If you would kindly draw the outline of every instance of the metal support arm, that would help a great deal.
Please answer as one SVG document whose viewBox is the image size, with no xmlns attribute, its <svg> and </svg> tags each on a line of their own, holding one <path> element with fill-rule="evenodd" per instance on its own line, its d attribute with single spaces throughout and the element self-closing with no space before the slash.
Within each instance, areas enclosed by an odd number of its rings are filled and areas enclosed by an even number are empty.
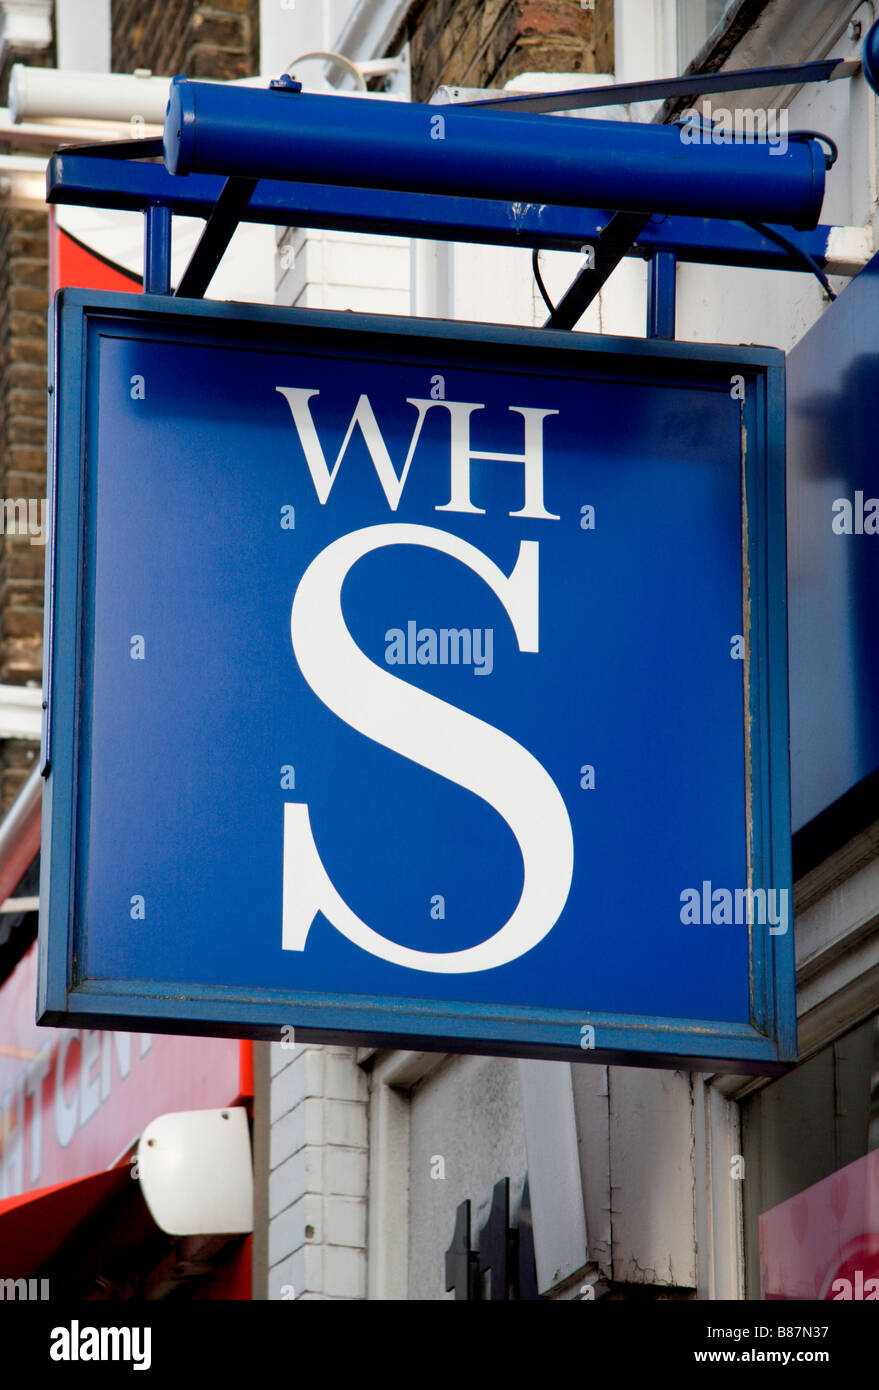
<svg viewBox="0 0 879 1390">
<path fill-rule="evenodd" d="M 623 257 L 630 251 L 649 219 L 642 215 L 615 213 L 593 248 L 589 248 L 587 264 L 579 274 L 543 326 L 555 329 L 570 329 L 574 327 Z"/>
<path fill-rule="evenodd" d="M 579 252 L 583 244 L 595 245 L 612 218 L 608 210 L 494 202 L 479 198 L 457 198 L 365 189 L 351 190 L 337 187 L 261 179 L 241 215 L 241 221 L 444 240 Z M 46 173 L 48 203 L 139 210 L 162 203 L 175 214 L 209 219 L 226 182 L 220 176 L 192 174 L 185 179 L 173 177 L 160 165 L 82 154 L 77 146 L 52 156 Z M 741 223 L 725 220 L 658 215 L 650 216 L 627 254 L 648 259 L 656 249 L 672 248 L 680 261 L 789 271 L 803 269 L 777 245 Z M 837 263 L 828 245 L 834 228 L 823 224 L 809 232 L 786 231 L 787 238 L 832 273 L 855 274 L 868 253 Z"/>
<path fill-rule="evenodd" d="M 203 297 L 223 256 L 233 236 L 256 186 L 257 180 L 244 178 L 228 178 L 175 292 L 177 297 Z"/>
</svg>

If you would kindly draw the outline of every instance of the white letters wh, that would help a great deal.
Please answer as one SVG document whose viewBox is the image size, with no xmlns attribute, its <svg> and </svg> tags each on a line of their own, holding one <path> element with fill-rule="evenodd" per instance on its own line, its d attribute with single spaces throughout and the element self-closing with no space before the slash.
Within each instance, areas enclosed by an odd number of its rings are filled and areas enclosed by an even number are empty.
<svg viewBox="0 0 879 1390">
<path fill-rule="evenodd" d="M 525 446 L 522 455 L 471 449 L 470 426 L 472 413 L 486 408 L 481 404 L 441 400 L 405 398 L 419 412 L 401 473 L 397 475 L 368 397 L 360 395 L 332 469 L 328 465 L 312 415 L 310 401 L 321 393 L 316 389 L 277 386 L 275 390 L 287 401 L 320 504 L 326 504 L 355 428 L 359 427 L 390 509 L 397 510 L 428 409 L 446 410 L 450 418 L 450 497 L 448 503 L 436 506 L 436 510 L 484 515 L 484 510 L 472 504 L 470 493 L 471 462 L 474 458 L 524 464 L 524 505 L 513 516 L 534 519 L 559 519 L 558 515 L 546 511 L 543 498 L 543 422 L 547 417 L 559 414 L 557 410 L 510 406 L 509 410 L 521 415 L 524 422 Z"/>
</svg>

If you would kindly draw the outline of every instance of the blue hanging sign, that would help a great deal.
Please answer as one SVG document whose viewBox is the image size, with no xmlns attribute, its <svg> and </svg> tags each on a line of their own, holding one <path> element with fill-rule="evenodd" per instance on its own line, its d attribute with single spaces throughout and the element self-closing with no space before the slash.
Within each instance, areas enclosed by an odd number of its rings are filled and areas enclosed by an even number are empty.
<svg viewBox="0 0 879 1390">
<path fill-rule="evenodd" d="M 782 356 L 779 352 L 64 290 L 55 307 L 54 541 L 50 558 L 40 1021 L 275 1037 L 292 1025 L 298 1037 L 463 1051 L 773 1071 L 795 1058 L 787 729 Z"/>
</svg>

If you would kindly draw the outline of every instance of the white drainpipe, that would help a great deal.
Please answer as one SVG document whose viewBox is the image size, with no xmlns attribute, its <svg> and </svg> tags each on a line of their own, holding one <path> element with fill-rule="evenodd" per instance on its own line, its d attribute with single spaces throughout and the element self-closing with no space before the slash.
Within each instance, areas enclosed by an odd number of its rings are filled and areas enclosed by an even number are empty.
<svg viewBox="0 0 879 1390">
<path fill-rule="evenodd" d="M 40 849 L 41 827 L 41 804 L 43 780 L 40 773 L 39 760 L 35 760 L 34 767 L 0 825 L 0 910 L 7 910 L 6 903 Z"/>
</svg>

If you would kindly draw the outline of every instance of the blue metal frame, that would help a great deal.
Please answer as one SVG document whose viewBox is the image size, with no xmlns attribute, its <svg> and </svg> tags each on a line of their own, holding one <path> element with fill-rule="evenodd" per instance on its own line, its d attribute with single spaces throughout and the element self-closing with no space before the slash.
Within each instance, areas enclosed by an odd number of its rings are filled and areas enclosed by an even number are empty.
<svg viewBox="0 0 879 1390">
<path fill-rule="evenodd" d="M 800 64 L 713 72 L 691 72 L 681 77 L 656 79 L 549 93 L 506 94 L 460 103 L 464 107 L 542 113 L 598 109 L 610 105 L 636 103 L 664 99 L 667 104 L 686 96 L 703 97 L 727 91 L 746 91 L 836 80 L 857 75 L 861 67 L 857 60 L 829 58 Z M 869 35 L 864 47 L 864 67 L 868 65 Z"/>
<path fill-rule="evenodd" d="M 38 1017 L 41 1024 L 70 1024 L 275 1038 L 281 1025 L 293 1023 L 302 1040 L 367 1040 L 382 1045 L 593 1061 L 773 1073 L 784 1070 L 796 1057 L 793 931 L 771 937 L 767 926 L 750 928 L 751 1025 L 702 1020 L 578 1014 L 534 1008 L 439 1004 L 429 999 L 376 998 L 201 987 L 178 981 L 88 980 L 83 967 L 87 923 L 77 920 L 77 890 L 86 868 L 77 851 L 77 811 L 90 769 L 81 764 L 82 732 L 89 722 L 88 689 L 82 687 L 84 622 L 93 598 L 87 563 L 85 442 L 90 380 L 89 333 L 102 320 L 135 334 L 222 330 L 258 340 L 266 331 L 339 335 L 379 352 L 382 344 L 459 344 L 487 360 L 498 351 L 522 354 L 531 366 L 545 354 L 564 355 L 566 369 L 587 368 L 599 352 L 606 364 L 641 374 L 686 371 L 688 378 L 743 376 L 743 522 L 747 659 L 745 664 L 749 807 L 749 883 L 791 888 L 789 816 L 784 460 L 784 374 L 782 354 L 770 349 L 693 345 L 439 321 L 280 309 L 65 290 L 56 299 L 51 356 L 60 429 L 50 432 L 53 534 L 46 627 L 49 715 L 44 798 Z M 579 1032 L 585 1022 L 598 1028 L 604 1046 L 584 1053 Z"/>
<path fill-rule="evenodd" d="M 144 289 L 146 293 L 169 294 L 171 286 L 171 208 L 162 204 L 150 204 L 145 211 L 144 276 Z"/>
<path fill-rule="evenodd" d="M 302 93 L 301 85 L 287 75 L 263 89 L 227 87 L 177 76 L 172 80 L 162 142 L 165 165 L 172 175 L 185 177 L 193 172 L 223 174 L 228 180 L 184 276 L 183 294 L 204 294 L 245 204 L 261 179 L 301 180 L 325 185 L 470 199 L 487 196 L 504 202 L 577 207 L 598 202 L 614 209 L 614 216 L 598 243 L 600 267 L 579 278 L 566 304 L 568 323 L 554 313 L 547 326 L 570 328 L 636 240 L 653 210 L 757 222 L 777 221 L 804 230 L 816 227 L 824 197 L 825 173 L 835 157 L 835 146 L 813 132 L 796 132 L 783 150 L 759 141 L 690 142 L 681 129 L 666 124 L 599 121 L 561 123 L 548 116 L 510 112 L 503 103 L 489 103 L 490 112 L 456 104 L 439 110 L 417 104 L 363 103 L 358 110 L 331 97 Z"/>
<path fill-rule="evenodd" d="M 482 199 L 359 189 L 355 199 L 348 188 L 261 179 L 239 220 L 274 225 L 293 225 L 411 237 L 579 252 L 585 244 L 595 244 L 611 218 L 610 211 L 526 203 L 505 203 Z M 100 157 L 71 150 L 53 154 L 47 166 L 47 202 L 142 211 L 162 203 L 175 214 L 209 218 L 225 184 L 221 176 L 194 174 L 181 178 L 170 175 L 161 165 Z M 674 251 L 678 261 L 803 272 L 803 265 L 743 223 L 725 219 L 653 215 L 627 254 L 644 259 L 660 248 Z M 811 231 L 784 230 L 787 239 L 824 266 L 832 226 L 821 224 Z"/>
<path fill-rule="evenodd" d="M 676 301 L 676 257 L 673 251 L 662 249 L 655 253 L 650 263 L 648 275 L 647 324 L 647 337 L 652 338 L 674 339 L 675 335 Z"/>
</svg>

